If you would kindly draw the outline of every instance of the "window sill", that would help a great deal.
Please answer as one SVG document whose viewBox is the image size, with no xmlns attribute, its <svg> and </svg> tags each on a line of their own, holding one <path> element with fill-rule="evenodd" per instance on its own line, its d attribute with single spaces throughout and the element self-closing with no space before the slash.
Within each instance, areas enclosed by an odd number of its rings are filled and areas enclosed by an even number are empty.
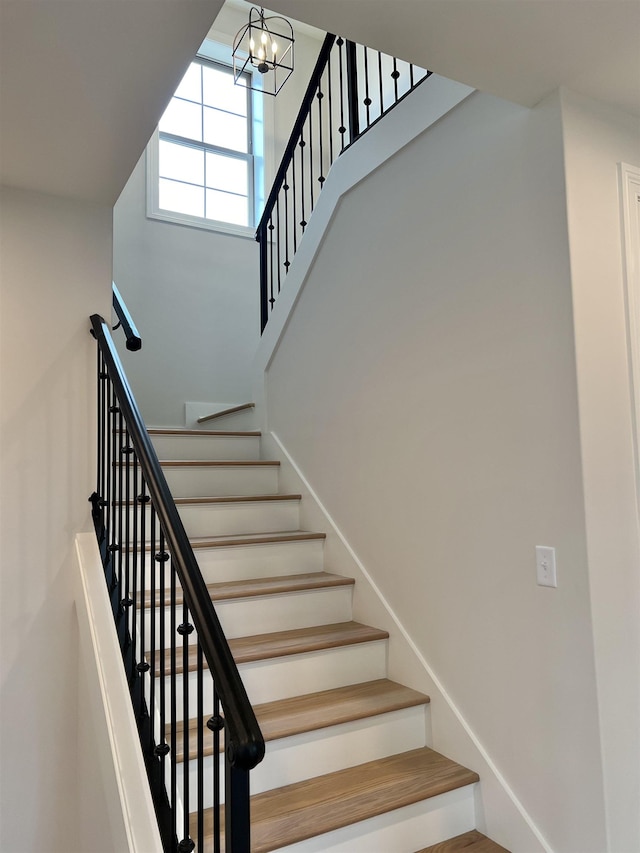
<svg viewBox="0 0 640 853">
<path fill-rule="evenodd" d="M 202 230 L 208 231 L 255 240 L 255 227 L 237 225 L 229 223 L 197 217 L 166 210 L 147 210 L 147 218 L 165 222 L 171 224 L 185 226 Z"/>
</svg>

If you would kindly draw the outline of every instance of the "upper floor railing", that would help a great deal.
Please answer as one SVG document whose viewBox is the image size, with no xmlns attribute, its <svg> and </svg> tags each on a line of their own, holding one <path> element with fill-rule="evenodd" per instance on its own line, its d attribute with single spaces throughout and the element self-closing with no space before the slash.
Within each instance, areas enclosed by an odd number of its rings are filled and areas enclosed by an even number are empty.
<svg viewBox="0 0 640 853">
<path fill-rule="evenodd" d="M 256 238 L 260 245 L 261 329 L 265 328 L 332 163 L 344 151 L 419 84 L 430 76 L 431 72 L 377 51 L 328 33 L 323 44 L 256 232 Z"/>
<path fill-rule="evenodd" d="M 91 330 L 97 342 L 97 487 L 91 498 L 93 518 L 161 834 L 164 851 L 215 853 L 250 853 L 249 773 L 264 757 L 264 740 L 153 446 L 127 380 L 107 323 L 98 315 L 91 316 Z M 224 776 L 221 780 L 221 762 L 224 755 Z"/>
</svg>

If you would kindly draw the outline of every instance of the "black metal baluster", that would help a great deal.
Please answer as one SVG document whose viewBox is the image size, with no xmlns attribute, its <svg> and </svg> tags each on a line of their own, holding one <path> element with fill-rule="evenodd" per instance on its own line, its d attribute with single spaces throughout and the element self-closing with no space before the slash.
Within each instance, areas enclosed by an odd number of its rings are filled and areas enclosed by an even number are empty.
<svg viewBox="0 0 640 853">
<path fill-rule="evenodd" d="M 356 45 L 353 41 L 346 40 L 346 47 L 347 92 L 347 103 L 349 118 L 349 143 L 353 143 L 357 139 L 360 134 L 359 115 L 358 80 L 357 65 L 357 54 Z"/>
<path fill-rule="evenodd" d="M 171 686 L 170 695 L 170 718 L 171 726 L 170 749 L 171 760 L 170 769 L 170 796 L 172 808 L 175 812 L 177 801 L 177 767 L 176 763 L 177 745 L 177 681 L 178 675 L 177 671 L 176 638 L 177 634 L 176 615 L 176 572 L 171 570 L 170 599 L 170 681 Z M 174 831 L 178 833 L 178 827 L 174 827 Z"/>
<path fill-rule="evenodd" d="M 138 623 L 144 610 L 144 595 L 140 595 L 138 571 L 138 553 L 141 546 L 138 535 L 139 502 L 137 498 L 138 494 L 138 463 L 137 454 L 133 453 L 132 490 L 133 497 L 132 508 L 133 513 L 132 546 L 132 619 L 131 638 L 134 664 L 140 660 L 137 642 Z M 141 555 L 144 559 L 144 549 Z"/>
<path fill-rule="evenodd" d="M 292 183 L 291 181 L 293 204 L 293 243 L 294 255 L 297 250 L 297 229 L 298 225 L 296 213 L 297 206 L 296 203 L 296 177 L 295 154 L 295 150 L 291 160 L 292 172 Z"/>
<path fill-rule="evenodd" d="M 183 597 L 182 616 L 182 621 L 177 630 L 182 639 L 183 698 L 183 725 L 182 729 L 183 735 L 183 836 L 178 846 L 178 853 L 191 853 L 195 846 L 190 836 L 189 820 L 190 816 L 190 770 L 189 737 L 189 636 L 193 630 L 187 605 Z"/>
<path fill-rule="evenodd" d="M 147 592 L 146 587 L 147 553 L 147 548 L 149 548 L 150 573 L 154 571 L 153 552 L 153 542 L 149 547 L 146 540 L 147 518 L 146 508 L 149 498 L 146 492 L 146 482 L 142 474 L 140 495 L 138 499 L 141 507 L 141 546 L 142 550 L 141 569 L 141 596 L 142 604 L 140 616 L 140 628 L 139 661 L 137 665 L 139 676 L 139 709 L 138 714 L 141 719 L 145 710 L 145 694 L 146 690 L 145 675 L 149 668 L 149 664 L 145 656 L 146 650 L 145 646 L 146 632 L 145 628 L 146 604 L 145 600 Z"/>
<path fill-rule="evenodd" d="M 306 143 L 303 136 L 304 128 L 301 132 L 299 144 L 300 152 L 300 172 L 301 176 L 300 180 L 301 184 L 301 209 L 302 217 L 300 223 L 303 234 L 307 223 L 305 215 L 305 191 L 304 168 L 304 150 Z"/>
<path fill-rule="evenodd" d="M 115 525 L 116 511 L 116 497 L 117 469 L 116 462 L 117 458 L 116 437 L 116 420 L 115 416 L 119 410 L 116 404 L 114 389 L 110 383 L 110 398 L 108 428 L 108 439 L 110 448 L 109 457 L 109 527 L 108 532 L 109 536 L 108 543 L 110 580 L 110 594 L 114 592 L 116 582 L 115 555 L 117 547 L 115 539 L 116 535 Z"/>
<path fill-rule="evenodd" d="M 118 411 L 117 428 L 118 452 L 116 456 L 118 477 L 117 496 L 117 554 L 118 574 L 117 581 L 119 585 L 118 590 L 121 595 L 123 583 L 123 567 L 122 563 L 123 555 L 123 508 L 124 490 L 123 486 L 124 470 L 124 446 L 123 442 L 124 434 L 124 424 L 120 407 Z M 119 627 L 122 631 L 122 620 Z"/>
<path fill-rule="evenodd" d="M 214 853 L 221 853 L 220 836 L 221 827 L 220 810 L 221 797 L 220 782 L 220 732 L 224 725 L 223 719 L 220 713 L 220 704 L 215 682 L 212 682 L 213 690 L 213 713 L 207 724 L 208 728 L 213 732 L 213 754 L 214 758 L 212 770 L 213 778 L 213 820 L 214 842 Z"/>
<path fill-rule="evenodd" d="M 336 41 L 339 53 L 339 81 L 340 103 L 340 122 L 339 131 L 341 138 L 341 152 L 345 147 L 345 136 L 346 132 L 345 119 L 345 95 L 344 84 L 343 61 L 343 49 L 344 41 L 340 36 Z"/>
<path fill-rule="evenodd" d="M 368 57 L 368 49 L 365 45 L 363 48 L 364 56 L 364 67 L 365 89 L 365 97 L 363 102 L 366 108 L 366 126 L 369 127 L 371 122 L 370 113 L 371 99 L 369 95 L 369 80 Z"/>
<path fill-rule="evenodd" d="M 269 268 L 270 296 L 269 300 L 272 311 L 275 300 L 274 291 L 274 247 L 273 230 L 274 232 L 273 216 L 270 216 L 268 225 L 269 237 L 269 255 L 270 259 Z"/>
<path fill-rule="evenodd" d="M 96 368 L 97 372 L 96 398 L 97 412 L 97 447 L 96 470 L 96 491 L 94 496 L 89 500 L 95 500 L 93 507 L 93 518 L 97 531 L 98 519 L 98 512 L 104 496 L 103 477 L 104 453 L 103 410 L 102 406 L 103 396 L 103 389 L 104 383 L 101 351 L 97 348 Z M 100 518 L 103 516 L 100 511 Z"/>
<path fill-rule="evenodd" d="M 158 650 L 156 659 L 157 663 L 155 669 L 158 673 L 157 686 L 159 697 L 159 733 L 155 750 L 157 756 L 161 759 L 163 781 L 166 777 L 165 768 L 165 759 L 170 750 L 166 736 L 167 723 L 166 718 L 166 628 L 167 613 L 166 592 L 166 573 L 169 566 L 169 554 L 163 549 L 161 554 L 166 555 L 161 560 L 157 560 L 153 571 L 158 573 L 157 592 L 159 603 L 158 630 L 159 636 Z"/>
<path fill-rule="evenodd" d="M 410 87 L 411 89 L 415 86 L 414 79 L 414 65 L 410 62 L 409 67 Z"/>
<path fill-rule="evenodd" d="M 281 286 L 281 262 L 280 241 L 281 237 L 280 222 L 280 196 L 277 197 L 276 204 L 276 242 L 277 240 L 276 249 L 277 261 L 276 265 L 277 271 L 277 293 L 280 294 Z"/>
<path fill-rule="evenodd" d="M 260 287 L 261 315 L 261 331 L 263 331 L 268 321 L 269 315 L 268 289 L 267 272 L 267 237 L 266 226 L 262 226 L 258 231 L 257 237 L 259 244 Z"/>
<path fill-rule="evenodd" d="M 378 50 L 378 82 L 379 86 L 380 108 L 380 117 L 384 112 L 384 95 L 383 80 L 382 57 L 382 53 Z"/>
<path fill-rule="evenodd" d="M 150 525 L 151 547 L 154 559 L 151 571 L 148 615 L 149 619 L 149 643 L 148 658 L 152 668 L 149 689 L 149 713 L 150 717 L 149 738 L 149 751 L 153 750 L 156 743 L 154 730 L 155 726 L 155 695 L 159 656 L 162 650 L 158 650 L 156 640 L 156 622 L 158 610 L 157 594 L 157 573 L 162 570 L 164 545 L 161 529 L 160 532 L 160 540 L 156 551 L 156 539 L 158 534 L 157 513 L 154 505 L 150 503 Z M 161 610 L 164 604 L 160 602 Z"/>
<path fill-rule="evenodd" d="M 131 643 L 132 617 L 135 622 L 135 615 L 132 611 L 131 582 L 130 574 L 131 568 L 131 558 L 130 554 L 131 544 L 131 516 L 132 512 L 131 497 L 131 458 L 133 450 L 128 429 L 125 433 L 124 461 L 125 465 L 125 520 L 124 541 L 121 546 L 124 560 L 124 571 L 125 579 L 122 606 L 126 616 L 125 620 L 127 644 Z"/>
<path fill-rule="evenodd" d="M 197 674 L 197 828 L 196 832 L 199 850 L 203 852 L 204 846 L 204 728 L 205 724 L 204 717 L 204 692 L 203 653 L 199 638 L 197 638 L 197 658 L 196 662 Z M 214 752 L 213 761 L 215 762 L 217 758 Z"/>
<path fill-rule="evenodd" d="M 285 175 L 283 187 L 284 193 L 284 207 L 285 229 L 285 259 L 284 264 L 285 270 L 285 274 L 287 274 L 290 266 L 289 253 L 289 191 L 290 187 L 288 183 L 288 171 Z"/>
<path fill-rule="evenodd" d="M 398 79 L 400 74 L 397 68 L 397 61 L 396 57 L 393 57 L 393 70 L 391 74 L 392 79 L 394 80 L 394 84 L 395 102 L 397 102 L 399 97 L 398 92 Z"/>
<path fill-rule="evenodd" d="M 318 127 L 319 149 L 319 160 L 320 166 L 319 171 L 320 173 L 317 179 L 321 190 L 325 181 L 324 172 L 323 147 L 323 123 L 322 119 L 323 101 L 324 96 L 320 84 L 317 92 L 318 108 Z"/>
<path fill-rule="evenodd" d="M 312 212 L 314 207 L 314 181 L 313 158 L 313 142 L 314 138 L 313 131 L 313 114 L 310 106 L 308 117 L 308 137 L 309 159 L 309 175 L 310 197 L 309 216 Z"/>
<path fill-rule="evenodd" d="M 328 104 L 328 121 L 329 143 L 329 163 L 332 164 L 334 159 L 333 138 L 333 107 L 332 90 L 331 57 L 331 53 L 328 58 L 327 67 Z"/>
</svg>

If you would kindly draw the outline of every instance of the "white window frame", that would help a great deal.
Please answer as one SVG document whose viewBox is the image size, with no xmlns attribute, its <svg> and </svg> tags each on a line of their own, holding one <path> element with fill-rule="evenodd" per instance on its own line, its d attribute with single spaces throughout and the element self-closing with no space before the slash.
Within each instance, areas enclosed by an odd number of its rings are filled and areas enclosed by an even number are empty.
<svg viewBox="0 0 640 853">
<path fill-rule="evenodd" d="M 273 107 L 260 92 L 251 91 L 251 121 L 253 192 L 249 194 L 249 203 L 253 202 L 253 212 L 254 224 L 247 226 L 195 216 L 161 208 L 159 204 L 159 128 L 155 130 L 147 146 L 146 153 L 146 213 L 148 218 L 184 226 L 254 239 L 256 226 L 264 206 L 267 173 L 271 172 L 271 163 L 265 156 L 265 141 L 267 137 L 273 138 Z M 211 33 L 198 50 L 197 57 L 222 64 L 230 68 L 231 41 L 225 33 Z"/>
</svg>

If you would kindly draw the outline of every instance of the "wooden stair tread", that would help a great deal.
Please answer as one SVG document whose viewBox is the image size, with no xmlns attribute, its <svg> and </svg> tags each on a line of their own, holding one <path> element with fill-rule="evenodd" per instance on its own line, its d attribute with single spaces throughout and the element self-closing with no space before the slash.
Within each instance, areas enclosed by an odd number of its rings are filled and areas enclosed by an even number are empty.
<svg viewBox="0 0 640 853">
<path fill-rule="evenodd" d="M 278 502 L 276 501 L 301 501 L 301 494 L 270 494 L 251 496 L 252 495 L 228 496 L 200 497 L 190 497 L 174 498 L 176 506 L 200 505 L 232 503 Z"/>
<path fill-rule="evenodd" d="M 356 644 L 389 638 L 388 632 L 352 621 L 257 635 L 232 639 L 229 643 L 234 658 L 238 664 L 267 659 Z"/>
<path fill-rule="evenodd" d="M 193 549 L 263 544 L 267 544 L 313 540 L 322 540 L 326 539 L 326 534 L 300 530 L 282 531 L 271 533 L 240 534 L 189 538 Z"/>
<path fill-rule="evenodd" d="M 477 782 L 478 775 L 428 748 L 423 747 L 255 795 L 251 799 L 251 816 L 252 853 L 265 853 L 444 793 Z M 206 810 L 204 817 L 205 836 L 212 834 L 212 810 Z M 197 817 L 192 815 L 192 838 L 197 831 Z"/>
<path fill-rule="evenodd" d="M 258 430 L 241 431 L 219 430 L 194 429 L 178 428 L 161 428 L 148 428 L 147 432 L 153 436 L 187 436 L 232 437 L 261 437 L 262 433 Z"/>
<path fill-rule="evenodd" d="M 270 741 L 396 711 L 429 703 L 429 697 L 417 691 L 386 679 L 380 679 L 271 702 L 255 706 L 254 710 L 265 741 Z M 198 720 L 194 717 L 189 724 L 190 758 L 197 758 L 197 740 Z M 205 720 L 204 733 L 204 755 L 213 754 L 213 733 L 207 728 Z M 177 761 L 182 761 L 184 756 L 182 736 L 183 724 L 179 723 L 176 727 L 178 739 Z"/>
<path fill-rule="evenodd" d="M 302 628 L 230 639 L 229 644 L 234 660 L 239 664 L 316 651 L 379 640 L 388 639 L 388 632 L 352 621 L 307 628 Z M 197 649 L 195 643 L 188 651 L 188 671 L 195 671 L 197 664 Z M 176 672 L 183 672 L 182 653 L 181 647 L 177 652 Z M 156 654 L 153 668 L 156 676 L 160 676 L 160 657 Z M 170 650 L 165 651 L 165 674 L 170 671 Z M 146 658 L 151 661 L 151 655 L 147 651 Z"/>
<path fill-rule="evenodd" d="M 224 601 L 270 595 L 275 595 L 301 591 L 354 585 L 354 579 L 326 572 L 315 572 L 300 574 L 212 583 L 207 584 L 207 588 L 213 601 Z M 183 603 L 182 589 L 176 589 L 176 605 Z M 170 605 L 170 590 L 164 589 L 164 600 L 165 606 Z M 144 599 L 144 606 L 149 607 L 152 601 L 151 594 L 147 593 Z M 156 606 L 162 602 L 162 597 L 159 591 L 155 595 Z"/>
<path fill-rule="evenodd" d="M 276 460 L 160 460 L 160 465 L 163 467 L 263 467 L 280 467 L 280 462 Z"/>
<path fill-rule="evenodd" d="M 497 844 L 481 833 L 476 830 L 468 832 L 430 846 L 419 851 L 416 853 L 464 853 L 497 853 L 509 853 L 505 848 Z"/>
<path fill-rule="evenodd" d="M 219 411 L 206 416 L 203 416 L 197 419 L 197 423 L 203 423 L 238 412 L 254 408 L 256 404 L 252 403 L 246 403 Z"/>
</svg>

